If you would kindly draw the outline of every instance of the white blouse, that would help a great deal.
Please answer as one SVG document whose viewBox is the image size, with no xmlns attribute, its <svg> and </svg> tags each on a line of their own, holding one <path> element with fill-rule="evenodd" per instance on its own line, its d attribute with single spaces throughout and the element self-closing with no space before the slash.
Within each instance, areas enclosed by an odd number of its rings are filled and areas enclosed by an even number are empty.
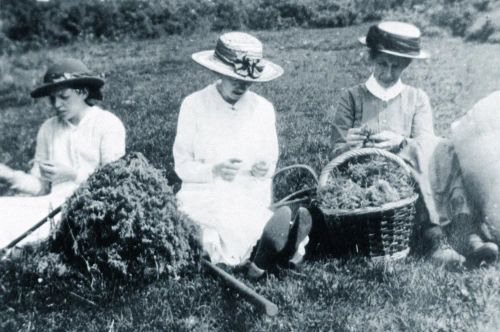
<svg viewBox="0 0 500 332">
<path fill-rule="evenodd" d="M 181 105 L 176 136 L 173 148 L 176 172 L 183 181 L 181 190 L 177 194 L 179 208 L 199 224 L 202 230 L 202 244 L 214 263 L 222 262 L 231 265 L 241 264 L 249 257 L 253 247 L 262 234 L 262 230 L 273 213 L 268 209 L 271 202 L 271 176 L 274 172 L 278 156 L 278 143 L 275 125 L 275 115 L 273 105 L 265 99 L 248 90 L 234 106 L 224 101 L 216 88 L 216 83 L 205 88 L 188 96 Z M 212 170 L 214 165 L 232 158 L 242 159 L 241 168 L 233 181 L 225 181 L 213 175 Z M 250 172 L 253 165 L 260 161 L 266 161 L 270 167 L 266 177 L 253 177 Z"/>
<path fill-rule="evenodd" d="M 278 144 L 275 121 L 275 114 L 273 105 L 264 98 L 248 90 L 235 105 L 228 104 L 220 95 L 216 88 L 216 84 L 213 84 L 185 98 L 181 106 L 178 122 L 177 133 L 173 148 L 176 172 L 183 181 L 183 187 L 198 183 L 210 183 L 214 181 L 212 170 L 214 165 L 231 158 L 242 159 L 241 174 L 248 174 L 253 164 L 259 161 L 265 161 L 271 166 L 267 176 L 273 175 L 278 157 Z"/>
<path fill-rule="evenodd" d="M 49 161 L 69 166 L 77 171 L 76 184 L 82 183 L 96 168 L 119 158 L 125 154 L 125 129 L 120 119 L 110 112 L 93 105 L 77 125 L 72 124 L 55 117 L 50 118 L 44 122 L 38 131 L 34 165 L 30 172 L 31 177 L 22 172 L 16 172 L 13 183 L 15 188 L 21 191 L 36 193 L 41 181 L 40 162 Z M 52 183 L 52 189 L 57 186 L 61 183 Z"/>
<path fill-rule="evenodd" d="M 55 208 L 64 202 L 67 197 L 71 195 L 80 183 L 85 180 L 95 169 L 119 158 L 125 154 L 125 129 L 121 121 L 111 113 L 94 105 L 84 116 L 78 125 L 73 125 L 67 122 L 60 121 L 56 116 L 45 121 L 38 132 L 34 166 L 29 174 L 19 171 L 15 173 L 14 183 L 16 188 L 27 193 L 41 194 L 40 189 L 43 183 L 40 172 L 39 161 L 51 161 L 69 166 L 77 170 L 78 174 L 76 181 L 69 181 L 58 183 L 53 183 L 49 195 L 30 197 L 0 197 L 0 248 L 5 246 L 47 215 L 51 208 Z M 50 223 L 46 223 L 22 241 L 24 243 L 44 238 L 48 235 L 51 228 Z"/>
</svg>

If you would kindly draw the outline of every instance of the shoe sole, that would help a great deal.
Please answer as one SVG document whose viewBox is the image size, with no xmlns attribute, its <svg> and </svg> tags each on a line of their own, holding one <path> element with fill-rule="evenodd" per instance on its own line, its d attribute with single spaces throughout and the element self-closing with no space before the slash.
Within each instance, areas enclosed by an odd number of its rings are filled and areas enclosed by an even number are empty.
<svg viewBox="0 0 500 332">
<path fill-rule="evenodd" d="M 273 261 L 277 259 L 281 252 L 285 249 L 289 235 L 290 230 L 291 210 L 287 207 L 282 207 L 276 211 L 272 217 L 265 226 L 254 257 L 253 262 L 260 268 L 266 268 L 271 265 Z"/>
<path fill-rule="evenodd" d="M 495 249 L 488 246 L 484 245 L 467 257 L 468 264 L 469 263 L 474 266 L 480 266 L 483 262 L 487 264 L 491 264 L 495 262 L 498 258 L 498 250 L 493 250 Z"/>
<path fill-rule="evenodd" d="M 293 256 L 289 261 L 289 265 L 295 267 L 301 263 L 302 259 L 298 260 L 297 256 L 296 254 L 300 244 L 309 235 L 312 228 L 312 218 L 310 213 L 306 208 L 300 207 L 292 229 L 290 243 L 290 249 L 289 256 Z"/>
</svg>

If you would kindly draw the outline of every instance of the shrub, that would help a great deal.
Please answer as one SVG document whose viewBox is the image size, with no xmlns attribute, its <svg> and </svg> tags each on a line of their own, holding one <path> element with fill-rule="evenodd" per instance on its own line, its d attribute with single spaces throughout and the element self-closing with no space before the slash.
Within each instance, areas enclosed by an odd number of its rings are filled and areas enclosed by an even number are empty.
<svg viewBox="0 0 500 332">
<path fill-rule="evenodd" d="M 117 161 L 103 167 L 89 178 L 86 184 L 82 185 L 67 202 L 54 239 L 51 243 L 52 250 L 60 252 L 69 261 L 76 262 L 86 270 L 96 269 L 106 278 L 114 277 L 132 280 L 146 280 L 163 275 L 173 277 L 193 266 L 199 256 L 201 249 L 198 239 L 198 228 L 185 216 L 177 210 L 175 196 L 161 172 L 149 165 L 148 161 L 139 153 L 132 153 Z"/>
<path fill-rule="evenodd" d="M 449 29 L 453 35 L 458 36 L 464 36 L 466 31 L 468 27 L 472 24 L 474 16 L 474 12 L 472 8 L 466 4 L 460 3 L 460 0 L 455 3 L 450 3 L 437 6 L 430 14 L 430 22 L 437 26 L 444 27 Z"/>
<path fill-rule="evenodd" d="M 212 25 L 211 29 L 217 31 L 225 29 L 236 30 L 242 28 L 244 24 L 245 19 L 243 10 L 241 11 L 239 6 L 233 2 L 221 2 L 216 5 L 215 10 L 215 18 Z"/>
<path fill-rule="evenodd" d="M 418 20 L 430 21 L 440 27 L 448 28 L 456 35 L 462 36 L 477 11 L 487 11 L 489 7 L 489 0 L 478 0 L 471 4 L 464 0 L 440 0 L 436 1 L 398 0 L 260 0 L 253 1 L 231 0 L 108 0 L 104 1 L 98 0 L 79 1 L 75 0 L 52 0 L 48 2 L 41 2 L 34 0 L 3 0 L 0 19 L 3 23 L 1 29 L 7 38 L 35 46 L 67 44 L 76 39 L 94 39 L 153 38 L 167 34 L 189 33 L 202 30 L 275 29 L 297 26 L 321 28 L 346 26 L 362 22 L 379 20 L 390 16 L 410 20 L 419 12 Z M 423 26 L 427 26 L 427 22 L 415 22 Z"/>
</svg>

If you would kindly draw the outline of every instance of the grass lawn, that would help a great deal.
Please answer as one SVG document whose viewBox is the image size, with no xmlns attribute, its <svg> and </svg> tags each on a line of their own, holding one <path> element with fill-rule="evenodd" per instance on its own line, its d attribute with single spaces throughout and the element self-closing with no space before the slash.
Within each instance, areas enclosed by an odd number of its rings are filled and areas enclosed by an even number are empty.
<svg viewBox="0 0 500 332">
<path fill-rule="evenodd" d="M 412 258 L 390 264 L 376 264 L 363 260 L 326 260 L 311 262 L 299 271 L 282 270 L 252 285 L 280 307 L 277 317 L 268 318 L 204 273 L 194 273 L 176 280 L 160 280 L 146 287 L 127 289 L 120 288 L 98 296 L 89 294 L 97 302 L 97 307 L 78 302 L 62 293 L 49 296 L 43 280 L 12 290 L 0 284 L 0 330 L 11 331 L 49 330 L 134 331 L 169 330 L 214 330 L 287 331 L 291 330 L 376 331 L 396 330 L 419 331 L 497 331 L 500 327 L 500 266 L 470 270 L 447 270 Z M 45 101 L 32 101 L 28 93 L 44 73 L 47 59 L 63 56 L 81 57 L 91 68 L 107 73 L 104 107 L 113 111 L 123 120 L 127 129 L 127 151 L 140 151 L 175 184 L 171 151 L 179 106 L 183 97 L 211 82 L 215 77 L 189 59 L 192 52 L 214 47 L 217 34 L 171 37 L 152 41 L 94 44 L 80 43 L 65 47 L 0 58 L 0 161 L 27 171 L 33 152 L 37 128 L 51 113 Z M 286 75 L 269 85 L 253 85 L 253 89 L 273 102 L 277 110 L 280 145 L 280 167 L 301 162 L 319 171 L 330 159 L 330 128 L 325 124 L 341 88 L 363 82 L 370 73 L 365 61 L 365 52 L 356 39 L 366 31 L 368 26 L 341 29 L 315 30 L 292 29 L 276 32 L 255 32 L 265 44 L 267 56 L 284 67 Z M 473 44 L 446 37 L 424 39 L 423 44 L 434 56 L 429 60 L 412 64 L 405 74 L 405 82 L 424 88 L 433 104 L 436 133 L 447 135 L 450 123 L 473 105 L 477 100 L 500 87 L 500 45 Z M 281 192 L 288 190 L 289 186 L 280 181 L 275 188 Z"/>
</svg>

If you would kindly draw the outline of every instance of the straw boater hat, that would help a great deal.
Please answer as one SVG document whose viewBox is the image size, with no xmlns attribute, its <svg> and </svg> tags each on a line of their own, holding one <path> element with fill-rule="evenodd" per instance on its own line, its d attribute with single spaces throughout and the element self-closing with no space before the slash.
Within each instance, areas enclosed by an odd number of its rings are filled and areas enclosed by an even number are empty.
<svg viewBox="0 0 500 332">
<path fill-rule="evenodd" d="M 226 76 L 244 81 L 255 82 L 266 82 L 277 78 L 283 74 L 283 69 L 278 65 L 270 61 L 263 58 L 263 45 L 258 39 L 246 33 L 238 32 L 229 32 L 220 36 L 217 42 L 215 50 L 208 50 L 195 53 L 192 56 L 193 60 L 199 64 L 213 71 Z"/>
<path fill-rule="evenodd" d="M 359 41 L 370 48 L 376 49 L 381 52 L 401 57 L 416 59 L 424 59 L 429 57 L 430 55 L 427 51 L 421 50 L 420 43 L 421 31 L 415 26 L 404 22 L 386 21 L 370 27 L 366 37 L 359 38 Z"/>
<path fill-rule="evenodd" d="M 100 90 L 104 83 L 104 79 L 92 74 L 85 64 L 81 60 L 67 58 L 60 60 L 48 68 L 48 69 L 43 78 L 43 84 L 36 88 L 31 93 L 32 98 L 38 98 L 50 95 L 51 93 L 61 89 L 62 88 L 88 88 L 89 92 L 88 98 L 102 100 L 102 94 Z"/>
</svg>

